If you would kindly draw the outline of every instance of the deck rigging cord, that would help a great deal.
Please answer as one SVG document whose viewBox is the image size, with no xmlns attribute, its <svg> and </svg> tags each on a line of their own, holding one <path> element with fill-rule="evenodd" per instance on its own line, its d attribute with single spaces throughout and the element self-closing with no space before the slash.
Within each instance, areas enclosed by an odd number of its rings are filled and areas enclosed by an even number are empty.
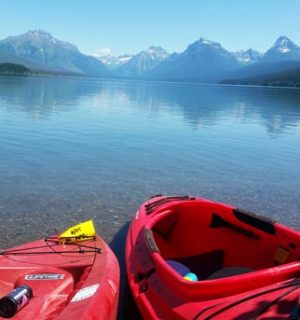
<svg viewBox="0 0 300 320">
<path fill-rule="evenodd" d="M 76 254 L 93 253 L 97 254 L 98 253 L 102 253 L 102 249 L 95 246 L 91 246 L 77 243 L 75 242 L 70 243 L 65 241 L 64 245 L 69 246 L 73 246 L 78 248 L 78 250 L 55 250 L 54 246 L 59 245 L 61 245 L 61 242 L 52 238 L 47 238 L 43 241 L 45 241 L 45 245 L 39 246 L 35 246 L 26 248 L 14 249 L 0 251 L 0 255 L 6 256 L 9 255 L 28 255 L 51 254 Z M 52 250 L 47 252 L 43 251 L 31 251 L 29 250 L 41 249 L 43 248 L 48 248 Z M 52 245 L 49 242 L 55 243 Z"/>
</svg>

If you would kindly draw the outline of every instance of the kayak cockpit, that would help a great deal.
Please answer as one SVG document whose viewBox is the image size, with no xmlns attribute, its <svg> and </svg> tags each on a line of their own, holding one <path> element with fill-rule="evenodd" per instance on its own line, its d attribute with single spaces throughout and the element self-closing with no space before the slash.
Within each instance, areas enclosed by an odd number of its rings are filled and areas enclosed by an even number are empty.
<svg viewBox="0 0 300 320">
<path fill-rule="evenodd" d="M 151 222 L 150 228 L 155 246 L 166 266 L 170 267 L 182 276 L 185 271 L 180 270 L 180 265 L 186 267 L 189 272 L 193 273 L 199 281 L 217 279 L 247 274 L 253 273 L 271 277 L 281 272 L 283 277 L 289 277 L 295 274 L 295 267 L 289 268 L 290 264 L 297 264 L 299 269 L 300 246 L 298 234 L 267 219 L 263 219 L 255 215 L 216 203 L 196 201 L 190 201 L 172 205 L 156 214 Z"/>
</svg>

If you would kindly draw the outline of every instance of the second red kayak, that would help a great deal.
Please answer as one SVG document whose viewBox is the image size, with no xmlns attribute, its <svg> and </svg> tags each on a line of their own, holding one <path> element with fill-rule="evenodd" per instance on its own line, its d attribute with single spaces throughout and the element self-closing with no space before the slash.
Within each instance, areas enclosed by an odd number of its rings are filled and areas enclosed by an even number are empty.
<svg viewBox="0 0 300 320">
<path fill-rule="evenodd" d="M 214 202 L 206 199 L 183 196 L 166 197 L 156 196 L 141 205 L 131 224 L 126 243 L 126 264 L 129 283 L 136 302 L 144 319 L 190 319 L 194 320 L 205 319 L 300 319 L 300 233 L 270 220 L 225 204 Z"/>
</svg>

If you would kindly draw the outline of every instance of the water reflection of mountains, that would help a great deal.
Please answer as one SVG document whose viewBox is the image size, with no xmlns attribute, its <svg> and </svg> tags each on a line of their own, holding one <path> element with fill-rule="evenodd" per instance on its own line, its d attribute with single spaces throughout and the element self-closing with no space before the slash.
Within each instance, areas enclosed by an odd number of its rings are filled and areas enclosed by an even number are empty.
<svg viewBox="0 0 300 320">
<path fill-rule="evenodd" d="M 281 133 L 285 128 L 296 127 L 300 127 L 300 90 L 279 88 L 246 87 L 208 85 L 185 84 L 148 83 L 144 84 L 136 84 L 135 94 L 131 93 L 131 98 L 143 102 L 142 105 L 147 106 L 154 113 L 158 113 L 163 110 L 170 112 L 175 108 L 180 110 L 187 122 L 196 129 L 196 128 L 214 125 L 227 119 L 229 123 L 236 122 L 242 123 L 252 121 L 258 122 L 267 127 L 269 133 Z"/>
<path fill-rule="evenodd" d="M 271 133 L 281 133 L 285 128 L 300 126 L 300 91 L 293 89 L 259 88 L 222 86 L 155 82 L 115 81 L 102 81 L 98 79 L 83 78 L 35 77 L 0 77 L 0 99 L 5 101 L 6 108 L 18 109 L 33 114 L 39 112 L 40 116 L 47 116 L 53 112 L 72 111 L 81 103 L 92 103 L 95 107 L 104 106 L 108 108 L 113 107 L 134 107 L 148 113 L 153 117 L 159 116 L 162 112 L 182 114 L 186 122 L 194 128 L 214 125 L 219 121 L 226 119 L 233 121 L 243 122 L 254 118 L 267 127 Z"/>
<path fill-rule="evenodd" d="M 6 102 L 5 105 L 7 109 L 12 111 L 15 110 L 26 112 L 34 115 L 38 112 L 42 116 L 46 116 L 54 112 L 67 111 L 74 111 L 74 107 L 77 106 L 79 99 L 87 95 L 92 96 L 97 95 L 101 89 L 98 82 L 95 86 L 93 79 L 86 78 L 56 77 L 17 77 L 9 76 L 7 77 L 0 77 L 0 108 L 1 106 L 1 100 Z"/>
</svg>

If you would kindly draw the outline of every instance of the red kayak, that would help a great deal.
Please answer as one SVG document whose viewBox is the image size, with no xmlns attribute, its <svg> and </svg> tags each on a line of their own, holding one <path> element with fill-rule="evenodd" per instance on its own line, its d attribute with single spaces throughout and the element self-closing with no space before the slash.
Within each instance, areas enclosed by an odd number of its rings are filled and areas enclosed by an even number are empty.
<svg viewBox="0 0 300 320">
<path fill-rule="evenodd" d="M 207 319 L 241 319 L 300 319 L 300 233 L 270 220 L 225 204 L 213 202 L 206 199 L 183 196 L 166 197 L 155 196 L 141 206 L 131 224 L 126 243 L 126 265 L 129 284 L 136 302 L 144 319 L 189 319 L 194 320 Z"/>
<path fill-rule="evenodd" d="M 106 243 L 97 235 L 88 236 L 83 233 L 78 236 L 76 232 L 81 230 L 82 226 L 72 229 L 72 237 L 66 236 L 56 236 L 26 244 L 6 250 L 0 252 L 0 319 L 11 317 L 22 320 L 48 320 L 52 319 L 67 320 L 116 319 L 119 294 L 119 266 L 115 256 Z M 20 290 L 27 291 L 27 295 L 23 294 Z M 16 303 L 17 309 L 11 310 Z"/>
</svg>

